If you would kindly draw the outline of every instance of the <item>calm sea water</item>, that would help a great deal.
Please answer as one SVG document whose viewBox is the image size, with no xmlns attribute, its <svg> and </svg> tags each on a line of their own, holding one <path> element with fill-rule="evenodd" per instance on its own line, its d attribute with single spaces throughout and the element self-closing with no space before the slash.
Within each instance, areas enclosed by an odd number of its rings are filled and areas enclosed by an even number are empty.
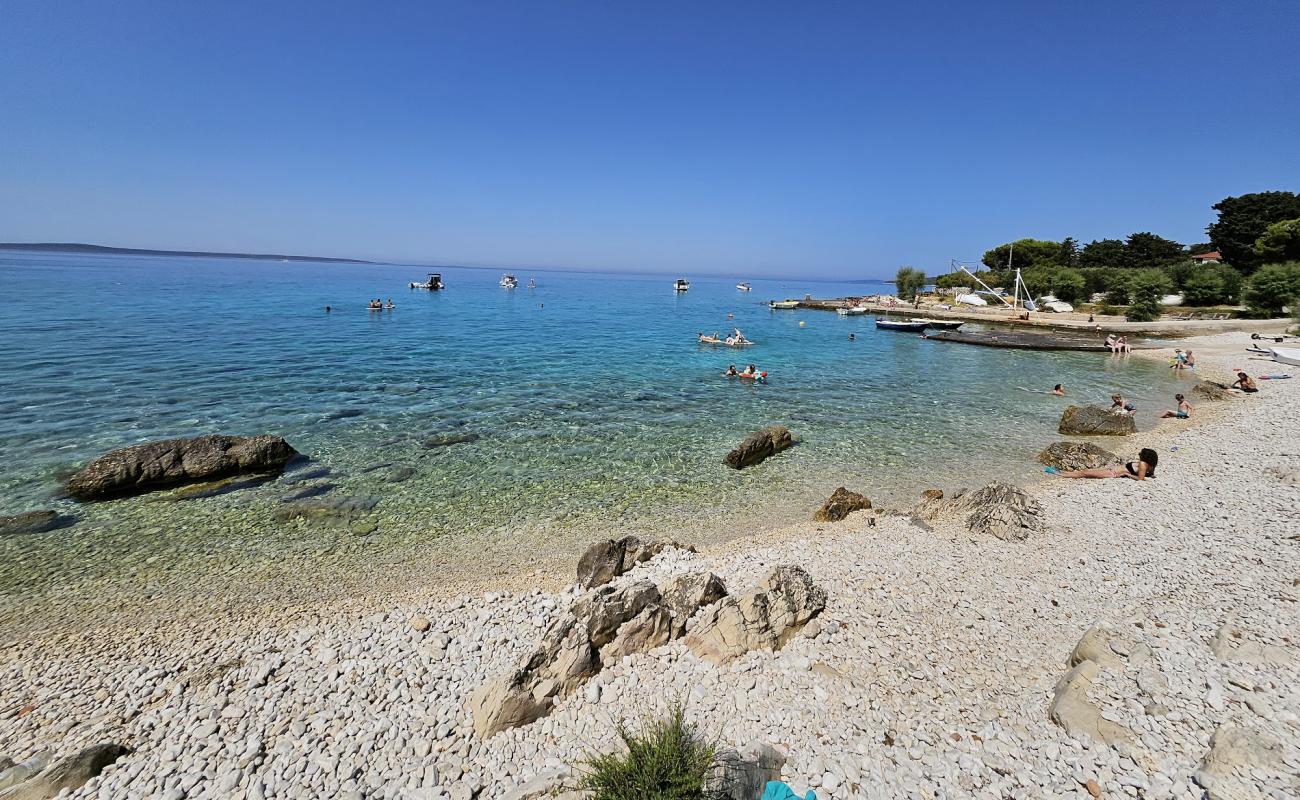
<svg viewBox="0 0 1300 800">
<path fill-rule="evenodd" d="M 50 506 L 62 473 L 107 450 L 151 439 L 216 432 L 282 434 L 297 448 L 385 497 L 388 510 L 424 531 L 446 533 L 477 525 L 517 525 L 752 511 L 813 499 L 842 484 L 885 498 L 994 475 L 1034 473 L 1033 453 L 1053 438 L 1064 400 L 1019 390 L 1065 383 L 1074 399 L 1101 401 L 1114 389 L 1137 398 L 1145 412 L 1166 404 L 1175 387 L 1168 370 L 1142 362 L 1083 354 L 1036 353 L 939 344 L 913 335 L 875 331 L 871 318 L 767 309 L 769 298 L 866 294 L 884 286 L 753 280 L 753 293 L 737 292 L 734 279 L 692 278 L 688 294 L 673 293 L 670 277 L 520 271 L 520 289 L 501 289 L 498 271 L 444 268 L 445 292 L 408 291 L 428 271 L 419 267 L 174 258 L 8 253 L 0 255 L 0 343 L 0 514 Z M 722 466 L 723 454 L 747 433 L 770 422 L 788 425 L 804 443 L 757 469 L 737 473 Z M 759 344 L 743 352 L 697 346 L 697 331 L 725 331 L 733 324 Z M 415 478 L 381 487 L 364 470 L 381 462 L 411 465 Z M 721 377 L 729 362 L 769 371 L 770 384 L 752 386 Z M 446 431 L 475 433 L 473 442 L 429 450 L 423 441 Z M 395 311 L 369 312 L 365 302 L 375 296 L 395 299 Z"/>
</svg>

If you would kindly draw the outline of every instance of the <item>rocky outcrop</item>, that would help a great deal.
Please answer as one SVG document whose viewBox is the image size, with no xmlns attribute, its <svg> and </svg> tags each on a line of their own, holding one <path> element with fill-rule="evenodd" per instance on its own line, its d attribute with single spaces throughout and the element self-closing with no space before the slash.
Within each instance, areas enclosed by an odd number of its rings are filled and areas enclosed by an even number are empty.
<svg viewBox="0 0 1300 800">
<path fill-rule="evenodd" d="M 72 524 L 72 518 L 62 516 L 52 510 L 40 510 L 9 516 L 0 516 L 0 536 L 16 535 L 45 532 Z"/>
<path fill-rule="evenodd" d="M 790 432 L 785 426 L 773 425 L 751 434 L 726 456 L 725 463 L 734 469 L 741 469 L 756 464 L 777 453 L 792 446 L 794 441 Z"/>
<path fill-rule="evenodd" d="M 175 439 L 141 444 L 113 451 L 90 462 L 69 479 L 66 489 L 76 499 L 87 501 L 144 493 L 168 487 L 237 475 L 280 472 L 287 462 L 298 454 L 283 438 L 272 436 L 243 437 L 219 435 L 210 435 L 187 439 Z"/>
<path fill-rule="evenodd" d="M 1098 406 L 1072 406 L 1063 412 L 1057 431 L 1063 435 L 1127 435 L 1136 433 L 1135 418 L 1129 414 L 1115 414 Z"/>
<path fill-rule="evenodd" d="M 1042 508 L 1036 499 L 1017 486 L 997 480 L 976 491 L 963 493 L 949 499 L 923 500 L 913 512 L 915 517 L 925 521 L 960 519 L 971 532 L 1010 541 L 1023 541 L 1033 534 L 1042 533 L 1046 529 Z"/>
<path fill-rule="evenodd" d="M 662 541 L 645 543 L 635 536 L 626 536 L 616 540 L 606 540 L 590 545 L 578 562 L 577 579 L 579 585 L 584 588 L 598 587 L 629 571 L 638 564 L 643 563 L 669 548 L 688 550 L 694 553 L 694 548 L 675 542 Z"/>
<path fill-rule="evenodd" d="M 1231 722 L 1219 727 L 1212 736 L 1209 750 L 1203 758 L 1195 775 L 1196 782 L 1206 789 L 1209 800 L 1236 800 L 1263 796 L 1257 789 L 1254 781 L 1244 777 L 1256 770 L 1275 768 L 1281 764 L 1283 751 L 1280 743 L 1261 733 Z"/>
<path fill-rule="evenodd" d="M 1210 643 L 1210 647 L 1215 656 L 1222 660 L 1250 664 L 1280 667 L 1289 665 L 1298 660 L 1291 651 L 1281 646 L 1265 644 L 1246 639 L 1243 631 L 1232 624 L 1224 624 L 1216 632 Z"/>
<path fill-rule="evenodd" d="M 1210 381 L 1201 381 L 1192 387 L 1191 393 L 1199 398 L 1211 401 L 1221 401 L 1231 399 L 1235 396 L 1227 385 L 1218 382 Z"/>
<path fill-rule="evenodd" d="M 1067 671 L 1056 685 L 1053 699 L 1049 707 L 1049 718 L 1073 737 L 1085 735 L 1092 739 L 1112 746 L 1134 740 L 1134 734 L 1128 729 L 1103 717 L 1099 708 L 1087 697 L 1087 691 L 1098 675 L 1099 667 L 1094 661 L 1083 660 Z"/>
<path fill-rule="evenodd" d="M 726 747 L 717 753 L 704 785 L 704 796 L 716 800 L 752 800 L 761 796 L 768 781 L 778 781 L 787 757 L 780 750 L 766 743 L 754 743 L 740 750 Z"/>
<path fill-rule="evenodd" d="M 52 758 L 52 753 L 48 751 L 41 751 L 24 761 L 16 764 L 9 758 L 2 759 L 8 764 L 0 770 L 0 791 L 21 783 L 44 770 Z"/>
<path fill-rule="evenodd" d="M 1038 460 L 1045 465 L 1066 471 L 1094 469 L 1115 466 L 1122 463 L 1122 459 L 1117 455 L 1090 442 L 1078 442 L 1063 441 L 1053 443 L 1038 454 Z"/>
<path fill-rule="evenodd" d="M 944 498 L 944 491 L 941 489 L 935 488 L 931 488 L 922 491 L 921 496 L 923 500 L 940 500 Z"/>
<path fill-rule="evenodd" d="M 806 571 L 794 565 L 780 565 L 773 570 L 759 589 L 741 597 L 729 596 L 703 610 L 697 617 L 685 640 L 686 644 L 698 657 L 716 664 L 726 663 L 753 649 L 778 650 L 807 623 L 824 609 L 827 599 L 826 592 L 814 583 Z"/>
<path fill-rule="evenodd" d="M 716 575 L 706 574 L 682 576 L 661 588 L 646 580 L 621 587 L 606 585 L 577 599 L 566 614 L 549 627 L 540 645 L 512 671 L 482 686 L 471 695 L 469 705 L 476 733 L 484 739 L 508 728 L 526 724 L 548 714 L 557 699 L 567 696 L 604 667 L 628 655 L 652 649 L 680 636 L 699 607 L 725 595 L 725 589 Z"/>
<path fill-rule="evenodd" d="M 101 773 L 105 768 L 130 751 L 126 747 L 113 743 L 105 743 L 88 747 L 36 775 L 0 793 L 0 800 L 48 800 L 57 796 L 65 790 L 74 791 Z"/>
<path fill-rule="evenodd" d="M 844 487 L 838 487 L 814 515 L 814 520 L 822 522 L 837 522 L 843 520 L 852 512 L 872 508 L 872 502 L 865 496 L 848 490 Z"/>
</svg>

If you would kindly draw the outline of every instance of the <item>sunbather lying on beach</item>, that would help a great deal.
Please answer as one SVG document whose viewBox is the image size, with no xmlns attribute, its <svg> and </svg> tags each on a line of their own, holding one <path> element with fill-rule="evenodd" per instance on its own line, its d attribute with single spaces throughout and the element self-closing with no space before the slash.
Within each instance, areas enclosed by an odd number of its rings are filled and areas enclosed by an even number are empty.
<svg viewBox="0 0 1300 800">
<path fill-rule="evenodd" d="M 1180 393 L 1175 395 L 1177 405 L 1175 410 L 1165 410 L 1160 416 L 1160 418 L 1169 418 L 1188 419 L 1192 411 L 1192 407 L 1185 399 L 1184 395 Z"/>
<path fill-rule="evenodd" d="M 1149 478 L 1155 478 L 1155 469 L 1158 463 L 1158 454 L 1153 449 L 1145 448 L 1140 451 L 1138 460 L 1126 463 L 1123 467 L 1068 471 L 1059 471 L 1052 467 L 1048 467 L 1044 472 L 1067 478 L 1112 478 L 1125 477 L 1140 481 Z"/>
</svg>

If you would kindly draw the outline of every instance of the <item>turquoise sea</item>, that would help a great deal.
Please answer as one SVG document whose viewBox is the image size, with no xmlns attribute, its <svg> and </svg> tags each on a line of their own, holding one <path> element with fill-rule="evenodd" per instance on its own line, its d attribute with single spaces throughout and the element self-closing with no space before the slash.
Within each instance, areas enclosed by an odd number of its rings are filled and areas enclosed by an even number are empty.
<svg viewBox="0 0 1300 800">
<path fill-rule="evenodd" d="M 693 276 L 687 294 L 672 291 L 673 276 L 517 270 L 520 288 L 502 289 L 499 269 L 441 268 L 448 289 L 435 294 L 406 288 L 429 270 L 416 266 L 9 252 L 0 255 L 0 343 L 0 514 L 71 504 L 57 498 L 60 478 L 80 463 L 113 448 L 152 439 L 210 433 L 275 433 L 332 470 L 341 490 L 380 496 L 378 536 L 437 537 L 487 527 L 502 530 L 571 524 L 646 525 L 673 519 L 712 519 L 741 531 L 787 518 L 804 518 L 835 486 L 844 485 L 884 502 L 913 498 L 923 487 L 968 485 L 993 476 L 1026 477 L 1038 471 L 1033 454 L 1055 436 L 1060 411 L 1067 402 L 1100 401 L 1116 389 L 1136 399 L 1145 416 L 1168 404 L 1177 379 L 1158 364 L 1091 354 L 1007 351 L 929 342 L 916 335 L 876 331 L 870 317 L 843 318 L 826 312 L 769 310 L 768 299 L 887 292 L 883 284 L 753 279 L 750 294 L 735 289 L 737 279 Z M 786 424 L 802 444 L 756 469 L 734 472 L 721 463 L 726 452 L 749 432 L 769 423 Z M 696 333 L 728 330 L 734 324 L 758 344 L 742 352 L 697 345 Z M 727 365 L 751 363 L 770 373 L 768 385 L 747 385 L 721 376 Z M 231 502 L 217 497 L 166 507 L 171 522 Z M 103 525 L 137 501 L 124 500 L 77 511 Z M 414 477 L 385 486 L 378 463 L 410 466 Z M 273 505 L 284 488 L 256 488 L 244 503 Z M 430 449 L 429 438 L 473 433 L 472 441 Z M 1067 385 L 1067 400 L 1016 388 L 1047 389 L 1059 381 Z M 368 312 L 371 297 L 394 298 L 393 311 Z"/>
</svg>

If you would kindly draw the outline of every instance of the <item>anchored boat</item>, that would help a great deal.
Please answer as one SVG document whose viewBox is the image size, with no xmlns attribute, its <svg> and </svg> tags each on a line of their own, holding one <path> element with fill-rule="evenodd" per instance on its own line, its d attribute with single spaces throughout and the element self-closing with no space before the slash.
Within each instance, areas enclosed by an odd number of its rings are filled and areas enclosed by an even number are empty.
<svg viewBox="0 0 1300 800">
<path fill-rule="evenodd" d="M 841 307 L 836 309 L 838 315 L 845 316 L 865 315 L 868 312 L 866 308 L 855 306 L 849 307 Z"/>
<path fill-rule="evenodd" d="M 769 308 L 774 309 L 788 310 L 797 309 L 799 300 L 785 300 L 779 301 L 773 300 L 769 302 Z"/>
<path fill-rule="evenodd" d="M 942 320 L 911 318 L 909 322 L 922 322 L 926 324 L 927 328 L 931 328 L 939 330 L 956 330 L 965 324 L 964 321 Z"/>
<path fill-rule="evenodd" d="M 745 282 L 737 283 L 736 287 L 738 290 L 748 292 L 752 290 L 752 288 L 749 283 Z"/>
<path fill-rule="evenodd" d="M 408 288 L 415 289 L 423 289 L 433 291 L 441 290 L 445 288 L 440 273 L 429 273 L 425 282 L 421 283 L 411 282 Z"/>
<path fill-rule="evenodd" d="M 674 282 L 674 291 L 679 292 L 685 292 L 689 290 L 690 286 L 689 280 L 679 279 Z"/>
<path fill-rule="evenodd" d="M 513 289 L 518 286 L 518 281 L 516 277 L 510 274 L 504 274 L 499 283 L 502 288 Z"/>
<path fill-rule="evenodd" d="M 876 328 L 881 329 L 908 332 L 923 332 L 929 324 L 926 320 L 917 321 L 907 320 L 890 320 L 876 317 L 875 322 Z"/>
</svg>

